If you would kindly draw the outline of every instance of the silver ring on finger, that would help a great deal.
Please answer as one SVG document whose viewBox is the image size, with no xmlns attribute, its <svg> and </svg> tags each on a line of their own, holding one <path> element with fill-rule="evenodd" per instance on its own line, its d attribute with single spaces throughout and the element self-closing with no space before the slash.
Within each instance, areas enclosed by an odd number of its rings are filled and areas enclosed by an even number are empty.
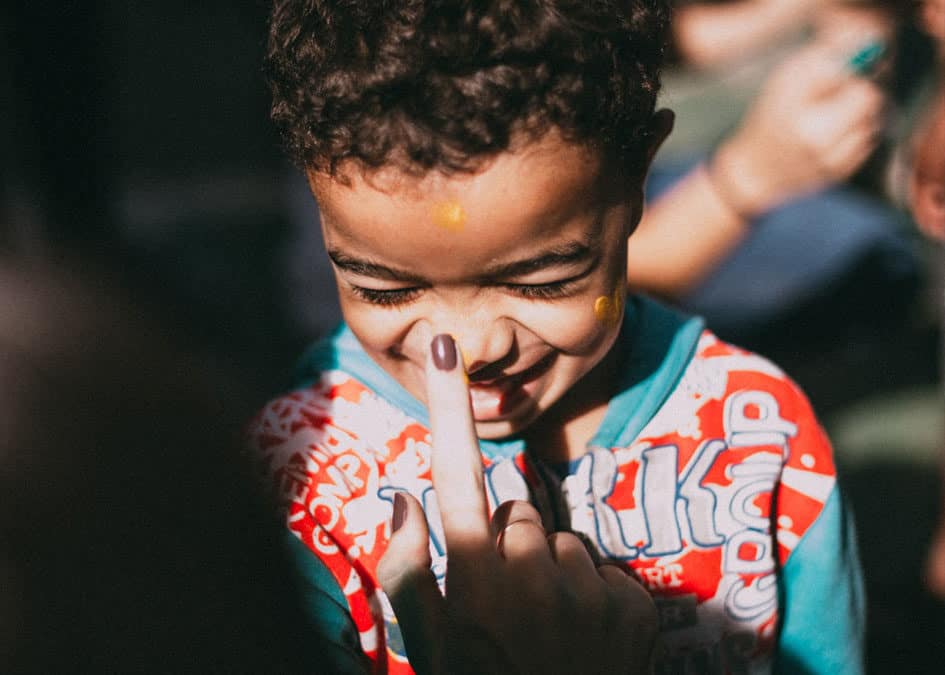
<svg viewBox="0 0 945 675">
<path fill-rule="evenodd" d="M 502 548 L 502 541 L 507 531 L 514 526 L 517 525 L 527 524 L 539 528 L 544 535 L 544 529 L 542 525 L 528 518 L 519 518 L 504 525 L 503 527 L 499 532 L 496 539 L 496 547 L 500 552 Z"/>
</svg>

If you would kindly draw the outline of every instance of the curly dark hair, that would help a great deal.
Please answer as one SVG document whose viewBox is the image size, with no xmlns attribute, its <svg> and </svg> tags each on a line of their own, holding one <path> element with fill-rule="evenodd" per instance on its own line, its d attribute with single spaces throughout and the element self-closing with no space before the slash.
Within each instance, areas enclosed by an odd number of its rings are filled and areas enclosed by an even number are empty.
<svg viewBox="0 0 945 675">
<path fill-rule="evenodd" d="M 600 148 L 627 169 L 638 169 L 643 162 L 649 126 L 660 85 L 659 75 L 666 44 L 669 13 L 668 0 L 275 0 L 272 14 L 265 66 L 273 94 L 272 117 L 279 129 L 290 157 L 303 168 L 336 175 L 341 164 L 352 160 L 368 171 L 389 164 L 417 176 L 434 169 L 447 174 L 473 171 L 486 159 L 507 150 L 520 138 L 534 139 L 555 128 L 569 141 Z"/>
</svg>

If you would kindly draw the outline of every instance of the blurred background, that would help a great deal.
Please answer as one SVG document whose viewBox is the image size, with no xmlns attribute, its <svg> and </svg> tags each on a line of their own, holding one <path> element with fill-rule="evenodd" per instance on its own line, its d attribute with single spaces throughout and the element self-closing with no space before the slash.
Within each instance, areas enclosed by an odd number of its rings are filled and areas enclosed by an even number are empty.
<svg viewBox="0 0 945 675">
<path fill-rule="evenodd" d="M 284 382 L 286 363 L 310 337 L 334 321 L 335 314 L 317 309 L 332 293 L 327 277 L 317 277 L 318 260 L 306 261 L 307 269 L 296 269 L 292 250 L 315 242 L 314 209 L 304 195 L 298 175 L 282 158 L 276 136 L 268 121 L 268 94 L 261 74 L 268 5 L 263 1 L 236 3 L 64 2 L 15 3 L 3 10 L 2 109 L 5 233 L 10 245 L 27 252 L 66 247 L 98 258 L 172 304 L 220 356 L 261 376 Z M 315 303 L 303 302 L 293 294 L 311 291 Z"/>
<path fill-rule="evenodd" d="M 300 173 L 285 161 L 268 117 L 268 96 L 262 70 L 268 4 L 262 0 L 146 3 L 128 0 L 5 2 L 0 14 L 0 262 L 16 267 L 33 260 L 88 271 L 102 286 L 120 290 L 121 307 L 147 307 L 174 336 L 175 348 L 196 356 L 212 381 L 231 383 L 241 393 L 230 417 L 247 413 L 286 385 L 294 361 L 307 343 L 338 321 L 333 282 L 321 246 L 316 209 Z M 804 386 L 835 443 L 844 482 L 857 519 L 870 602 L 868 651 L 870 671 L 940 672 L 945 659 L 945 604 L 928 589 L 924 563 L 941 509 L 945 414 L 941 377 L 942 258 L 939 245 L 921 234 L 896 183 L 895 170 L 904 171 L 902 153 L 934 87 L 937 47 L 914 16 L 919 3 L 905 2 L 885 40 L 899 49 L 884 87 L 889 102 L 884 132 L 871 153 L 842 182 L 871 205 L 863 210 L 867 236 L 831 247 L 806 238 L 811 230 L 846 232 L 834 217 L 800 202 L 801 225 L 789 225 L 787 238 L 750 236 L 706 278 L 671 300 L 703 314 L 720 335 L 772 357 Z M 773 66 L 817 31 L 809 16 L 792 15 L 792 23 L 779 16 L 783 32 L 765 40 L 765 58 L 700 62 L 702 52 L 684 49 L 680 30 L 674 65 L 668 70 L 663 104 L 677 109 L 678 133 L 659 157 L 651 185 L 652 200 L 737 126 Z M 779 264 L 761 254 L 774 246 L 794 274 L 789 282 L 764 276 Z M 813 247 L 830 253 L 808 267 L 804 257 Z M 122 313 L 108 310 L 102 320 L 121 321 Z M 774 302 L 760 291 L 783 287 Z M 762 290 L 732 295 L 732 287 Z M 680 7 L 735 3 L 687 3 Z M 856 208 L 842 217 L 857 219 Z"/>
</svg>

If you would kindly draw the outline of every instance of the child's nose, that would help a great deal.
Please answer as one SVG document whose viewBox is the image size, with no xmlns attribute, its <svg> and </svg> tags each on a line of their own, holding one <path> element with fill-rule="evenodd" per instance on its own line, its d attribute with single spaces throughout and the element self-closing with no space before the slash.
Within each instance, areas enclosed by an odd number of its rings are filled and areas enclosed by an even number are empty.
<svg viewBox="0 0 945 675">
<path fill-rule="evenodd" d="M 510 359 L 514 346 L 514 328 L 507 319 L 496 319 L 483 326 L 466 325 L 458 332 L 454 334 L 458 340 L 467 371 L 471 375 L 484 370 L 488 367 L 494 365 L 499 369 L 503 368 Z"/>
</svg>

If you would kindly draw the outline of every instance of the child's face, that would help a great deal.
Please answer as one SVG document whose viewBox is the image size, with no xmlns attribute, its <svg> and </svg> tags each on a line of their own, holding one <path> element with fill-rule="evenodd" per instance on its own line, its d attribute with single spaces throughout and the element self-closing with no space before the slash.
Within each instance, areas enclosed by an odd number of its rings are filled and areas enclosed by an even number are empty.
<svg viewBox="0 0 945 675">
<path fill-rule="evenodd" d="M 473 411 L 480 438 L 501 438 L 522 429 L 553 404 L 606 355 L 618 334 L 626 275 L 627 238 L 640 217 L 642 176 L 622 183 L 606 168 L 598 154 L 563 141 L 554 133 L 513 153 L 505 153 L 473 175 L 412 177 L 389 170 L 365 178 L 351 171 L 349 186 L 322 175 L 310 176 L 321 211 L 326 246 L 333 261 L 344 319 L 370 356 L 420 401 L 425 401 L 424 363 L 432 336 L 449 332 L 459 342 L 469 374 Z"/>
</svg>

